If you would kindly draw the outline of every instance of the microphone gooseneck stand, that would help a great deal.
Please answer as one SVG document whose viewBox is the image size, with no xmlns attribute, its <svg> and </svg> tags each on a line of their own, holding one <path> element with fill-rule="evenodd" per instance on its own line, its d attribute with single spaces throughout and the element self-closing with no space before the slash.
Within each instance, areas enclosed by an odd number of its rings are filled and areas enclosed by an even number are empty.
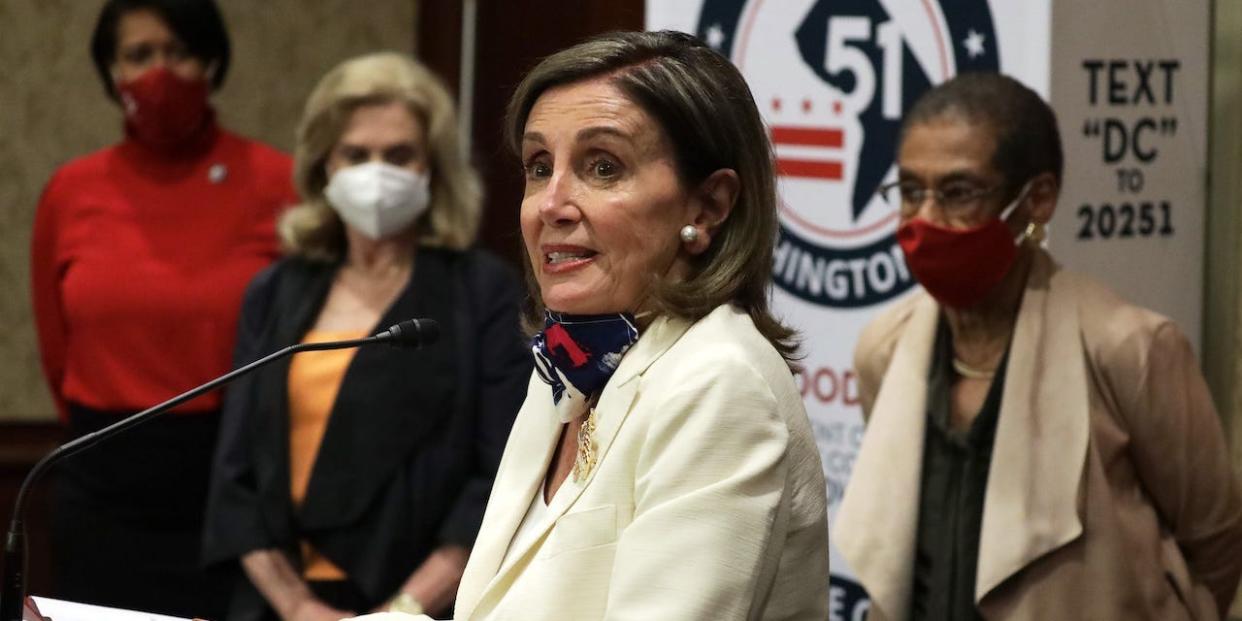
<svg viewBox="0 0 1242 621">
<path fill-rule="evenodd" d="M 300 352 L 351 348 L 380 343 L 388 343 L 399 346 L 417 347 L 435 342 L 439 336 L 439 325 L 431 319 L 412 319 L 401 322 L 373 336 L 349 340 L 292 345 L 261 358 L 157 405 L 130 416 L 113 424 L 68 442 L 53 450 L 36 463 L 23 481 L 15 501 L 10 526 L 5 539 L 4 552 L 3 581 L 0 585 L 0 621 L 22 621 L 25 595 L 26 547 L 24 524 L 22 520 L 25 499 L 31 487 L 46 470 L 57 462 L 149 420 L 177 406 L 286 356 Z"/>
</svg>

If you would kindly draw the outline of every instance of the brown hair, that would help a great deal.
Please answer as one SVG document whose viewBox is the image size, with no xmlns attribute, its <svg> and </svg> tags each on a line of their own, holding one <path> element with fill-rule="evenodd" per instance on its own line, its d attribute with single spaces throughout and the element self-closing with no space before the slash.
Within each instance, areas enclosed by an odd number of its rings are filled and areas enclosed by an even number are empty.
<svg viewBox="0 0 1242 621">
<path fill-rule="evenodd" d="M 462 250 L 474 243 L 481 215 L 481 185 L 459 145 L 452 99 L 444 85 L 424 66 L 403 54 L 387 52 L 365 55 L 345 61 L 324 76 L 309 97 L 299 126 L 294 157 L 295 183 L 304 203 L 284 213 L 277 227 L 287 252 L 313 260 L 328 261 L 339 259 L 344 247 L 343 225 L 322 194 L 328 182 L 326 162 L 354 112 L 360 106 L 402 102 L 424 126 L 430 160 L 431 200 L 427 213 L 421 217 L 419 243 Z"/>
<path fill-rule="evenodd" d="M 707 251 L 693 258 L 689 276 L 681 282 L 657 281 L 651 297 L 657 311 L 697 321 L 722 304 L 731 303 L 747 311 L 758 329 L 792 366 L 797 354 L 796 334 L 770 313 L 769 300 L 774 245 L 777 233 L 776 190 L 772 151 L 765 127 L 743 76 L 729 61 L 692 35 L 671 31 L 654 32 L 618 32 L 598 36 L 543 59 L 522 81 L 509 102 L 505 127 L 508 146 L 515 155 L 519 154 L 527 117 L 541 94 L 554 87 L 608 75 L 610 83 L 657 122 L 672 146 L 679 176 L 685 187 L 695 187 L 717 170 L 732 169 L 738 175 L 740 191 L 729 217 L 718 228 Z M 531 286 L 533 321 L 542 321 L 542 305 L 537 287 Z M 529 284 L 531 266 L 526 264 Z"/>
</svg>

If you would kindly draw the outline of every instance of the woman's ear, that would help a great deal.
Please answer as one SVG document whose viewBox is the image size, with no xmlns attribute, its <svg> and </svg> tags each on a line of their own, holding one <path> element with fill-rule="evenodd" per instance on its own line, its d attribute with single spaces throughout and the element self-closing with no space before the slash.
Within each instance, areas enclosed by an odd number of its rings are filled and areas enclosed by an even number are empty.
<svg viewBox="0 0 1242 621">
<path fill-rule="evenodd" d="M 1058 201 L 1060 188 L 1056 178 L 1051 172 L 1045 172 L 1035 176 L 1031 183 L 1031 188 L 1027 199 L 1030 206 L 1030 220 L 1038 224 L 1047 224 L 1053 216 Z"/>
<path fill-rule="evenodd" d="M 719 227 L 729 216 L 737 200 L 740 189 L 740 183 L 737 173 L 731 169 L 720 169 L 711 174 L 698 186 L 694 199 L 694 207 L 690 224 L 698 233 L 691 239 L 683 238 L 683 245 L 690 254 L 696 255 L 706 251 L 710 247 L 712 239 Z"/>
</svg>

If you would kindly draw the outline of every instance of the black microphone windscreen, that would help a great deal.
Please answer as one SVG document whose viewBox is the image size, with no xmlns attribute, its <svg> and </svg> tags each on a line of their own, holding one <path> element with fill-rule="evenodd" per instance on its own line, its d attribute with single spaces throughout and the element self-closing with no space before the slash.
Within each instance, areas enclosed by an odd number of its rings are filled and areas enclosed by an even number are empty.
<svg viewBox="0 0 1242 621">
<path fill-rule="evenodd" d="M 389 342 L 397 346 L 418 347 L 425 346 L 437 342 L 441 334 L 440 324 L 432 319 L 423 318 L 403 321 L 393 326 L 386 331 L 390 335 Z"/>
</svg>

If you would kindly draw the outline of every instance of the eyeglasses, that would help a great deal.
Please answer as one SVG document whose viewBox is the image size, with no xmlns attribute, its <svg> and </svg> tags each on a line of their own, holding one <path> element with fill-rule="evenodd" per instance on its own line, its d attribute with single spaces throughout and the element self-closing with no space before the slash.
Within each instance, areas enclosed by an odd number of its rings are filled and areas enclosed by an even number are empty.
<svg viewBox="0 0 1242 621">
<path fill-rule="evenodd" d="M 878 192 L 887 203 L 899 205 L 901 216 L 908 216 L 915 214 L 928 197 L 932 197 L 941 208 L 947 212 L 960 213 L 972 210 L 978 206 L 984 198 L 998 191 L 1001 186 L 983 187 L 968 182 L 953 182 L 940 189 L 926 188 L 910 182 L 896 181 L 880 187 Z"/>
</svg>

